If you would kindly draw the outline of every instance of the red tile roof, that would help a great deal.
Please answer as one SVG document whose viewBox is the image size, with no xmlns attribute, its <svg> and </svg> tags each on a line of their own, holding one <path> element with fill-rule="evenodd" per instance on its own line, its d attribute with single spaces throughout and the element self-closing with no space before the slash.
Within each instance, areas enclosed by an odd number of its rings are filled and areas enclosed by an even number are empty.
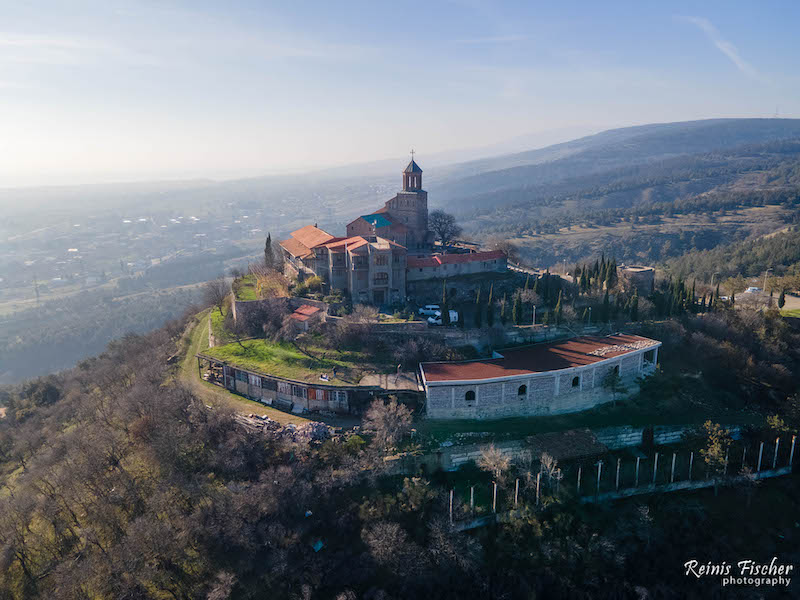
<svg viewBox="0 0 800 600">
<path fill-rule="evenodd" d="M 331 249 L 344 249 L 346 245 L 348 250 L 356 249 L 369 243 L 366 239 L 360 236 L 355 236 L 347 238 L 341 238 L 333 242 L 325 244 L 325 247 Z"/>
<path fill-rule="evenodd" d="M 300 305 L 289 317 L 300 322 L 306 321 L 317 313 L 322 309 L 309 305 Z"/>
<path fill-rule="evenodd" d="M 648 347 L 659 345 L 659 342 L 636 335 L 615 334 L 606 337 L 586 336 L 499 351 L 503 358 L 456 362 L 421 363 L 421 367 L 426 380 L 430 382 L 443 381 L 470 381 L 546 372 L 588 365 Z"/>
<path fill-rule="evenodd" d="M 298 258 L 304 258 L 311 255 L 312 253 L 310 249 L 295 238 L 291 238 L 279 242 L 280 246 L 282 247 L 292 255 Z"/>
<path fill-rule="evenodd" d="M 308 248 L 313 248 L 316 246 L 327 243 L 334 239 L 334 236 L 324 231 L 313 225 L 309 225 L 292 232 L 291 231 L 291 236 Z"/>
<path fill-rule="evenodd" d="M 434 257 L 408 257 L 407 262 L 407 266 L 410 268 L 437 267 L 441 265 L 441 262 Z"/>
<path fill-rule="evenodd" d="M 419 267 L 436 267 L 445 264 L 460 264 L 505 258 L 507 256 L 501 251 L 497 250 L 495 251 L 456 254 L 436 255 L 428 257 L 412 257 L 408 259 L 408 267 L 412 268 Z"/>
</svg>

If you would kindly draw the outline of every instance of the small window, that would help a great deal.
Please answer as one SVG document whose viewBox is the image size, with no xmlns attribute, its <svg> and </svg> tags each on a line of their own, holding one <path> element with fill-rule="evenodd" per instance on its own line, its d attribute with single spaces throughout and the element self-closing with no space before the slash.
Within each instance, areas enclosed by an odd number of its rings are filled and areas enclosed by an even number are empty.
<svg viewBox="0 0 800 600">
<path fill-rule="evenodd" d="M 527 389 L 526 385 L 520 385 L 518 389 L 518 396 L 525 396 L 527 393 Z"/>
<path fill-rule="evenodd" d="M 580 378 L 581 377 L 577 376 L 572 379 L 572 387 L 579 387 L 580 383 Z"/>
<path fill-rule="evenodd" d="M 470 390 L 465 393 L 465 401 L 470 402 L 475 401 L 476 396 L 474 391 Z"/>
</svg>

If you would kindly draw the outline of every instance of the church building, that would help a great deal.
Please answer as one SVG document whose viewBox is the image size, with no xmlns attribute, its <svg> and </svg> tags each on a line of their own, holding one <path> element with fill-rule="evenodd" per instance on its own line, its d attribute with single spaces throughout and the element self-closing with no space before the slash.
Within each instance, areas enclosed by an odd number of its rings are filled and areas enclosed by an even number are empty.
<svg viewBox="0 0 800 600">
<path fill-rule="evenodd" d="M 433 244 L 432 235 L 428 228 L 428 215 L 427 192 L 422 189 L 422 170 L 413 158 L 403 172 L 403 189 L 385 203 L 383 207 L 371 214 L 362 215 L 347 225 L 347 236 L 378 236 L 388 239 L 405 247 L 410 255 L 430 254 Z"/>
<path fill-rule="evenodd" d="M 428 228 L 427 192 L 422 189 L 422 170 L 414 160 L 412 152 L 412 159 L 402 173 L 402 189 L 381 208 L 372 213 L 360 216 L 346 226 L 346 237 L 337 237 L 311 224 L 292 232 L 289 239 L 280 242 L 287 272 L 295 276 L 319 276 L 330 290 L 340 289 L 350 294 L 354 302 L 382 305 L 405 302 L 407 294 L 406 287 L 407 282 L 485 272 L 506 272 L 506 255 L 499 251 L 445 254 L 433 254 L 433 234 Z"/>
</svg>

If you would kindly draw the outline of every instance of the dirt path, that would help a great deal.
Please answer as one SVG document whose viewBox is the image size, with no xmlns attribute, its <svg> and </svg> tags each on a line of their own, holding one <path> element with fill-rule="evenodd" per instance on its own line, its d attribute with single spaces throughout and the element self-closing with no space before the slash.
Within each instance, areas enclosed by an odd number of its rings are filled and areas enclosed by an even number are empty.
<svg viewBox="0 0 800 600">
<path fill-rule="evenodd" d="M 207 320 L 210 309 L 198 314 L 188 326 L 180 343 L 186 349 L 180 363 L 178 378 L 207 404 L 214 406 L 228 406 L 240 413 L 266 416 L 282 424 L 300 424 L 312 421 L 321 421 L 333 426 L 349 428 L 360 423 L 358 418 L 349 416 L 335 417 L 322 417 L 318 415 L 308 418 L 282 411 L 232 393 L 221 387 L 202 380 L 199 375 L 195 355 L 208 348 L 208 333 Z"/>
</svg>

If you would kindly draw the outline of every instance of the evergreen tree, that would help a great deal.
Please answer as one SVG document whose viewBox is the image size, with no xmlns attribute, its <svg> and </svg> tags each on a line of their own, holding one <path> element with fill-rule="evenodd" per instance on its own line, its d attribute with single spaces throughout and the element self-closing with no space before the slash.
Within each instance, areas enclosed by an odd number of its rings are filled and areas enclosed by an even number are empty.
<svg viewBox="0 0 800 600">
<path fill-rule="evenodd" d="M 609 271 L 609 276 L 611 283 L 611 289 L 615 288 L 618 282 L 617 267 L 616 259 L 613 259 L 610 264 Z"/>
<path fill-rule="evenodd" d="M 541 289 L 540 283 L 540 279 L 542 278 L 537 277 L 534 282 L 533 290 L 536 295 L 540 294 L 540 287 Z"/>
<path fill-rule="evenodd" d="M 274 269 L 275 265 L 275 257 L 272 246 L 271 237 L 271 233 L 268 233 L 265 243 L 264 252 L 264 263 L 266 268 L 270 269 Z"/>
<path fill-rule="evenodd" d="M 629 312 L 631 321 L 638 321 L 638 307 L 639 301 L 638 290 L 635 290 L 634 295 L 631 299 Z"/>
<path fill-rule="evenodd" d="M 735 292 L 732 292 L 730 298 L 730 305 L 733 306 L 734 306 L 735 302 Z"/>
<path fill-rule="evenodd" d="M 440 308 L 441 312 L 442 326 L 450 325 L 451 321 L 450 322 L 449 306 L 446 289 L 446 279 L 443 283 L 442 302 Z"/>
<path fill-rule="evenodd" d="M 482 326 L 482 319 L 483 307 L 481 301 L 481 288 L 479 287 L 476 293 L 475 311 L 474 318 L 474 324 L 476 328 L 480 329 Z"/>
<path fill-rule="evenodd" d="M 529 282 L 530 276 L 529 273 L 526 277 L 526 279 L 524 287 L 524 291 L 528 291 L 529 287 Z"/>
<path fill-rule="evenodd" d="M 545 312 L 542 317 L 542 324 L 546 326 L 548 326 L 550 321 L 550 314 L 549 312 Z"/>
<path fill-rule="evenodd" d="M 487 309 L 487 326 L 491 328 L 494 324 L 494 317 L 493 294 L 493 283 L 490 288 L 486 309 Z"/>
<path fill-rule="evenodd" d="M 608 290 L 606 290 L 603 301 L 602 309 L 600 317 L 601 322 L 608 322 L 610 315 L 610 303 Z"/>
<path fill-rule="evenodd" d="M 586 307 L 583 312 L 582 317 L 582 322 L 584 326 L 586 325 L 588 321 L 589 309 L 590 308 Z"/>
<path fill-rule="evenodd" d="M 549 304 L 550 298 L 550 278 L 549 267 L 545 273 L 542 277 L 542 290 L 541 292 L 546 304 Z"/>
<path fill-rule="evenodd" d="M 514 300 L 512 308 L 512 317 L 513 321 L 516 325 L 520 325 L 522 320 L 521 294 L 517 293 L 514 297 Z"/>
<path fill-rule="evenodd" d="M 560 325 L 562 320 L 563 313 L 562 300 L 562 293 L 563 292 L 559 291 L 558 298 L 555 309 L 555 321 L 556 325 Z"/>
<path fill-rule="evenodd" d="M 706 312 L 706 296 L 707 295 L 703 294 L 700 305 L 700 312 Z"/>
<path fill-rule="evenodd" d="M 779 294 L 778 305 L 779 309 L 783 309 L 783 308 L 785 304 L 785 290 L 782 289 L 780 295 Z"/>
<path fill-rule="evenodd" d="M 500 316 L 500 320 L 501 324 L 505 326 L 507 322 L 508 313 L 507 312 L 507 296 L 504 292 L 501 303 Z"/>
</svg>

